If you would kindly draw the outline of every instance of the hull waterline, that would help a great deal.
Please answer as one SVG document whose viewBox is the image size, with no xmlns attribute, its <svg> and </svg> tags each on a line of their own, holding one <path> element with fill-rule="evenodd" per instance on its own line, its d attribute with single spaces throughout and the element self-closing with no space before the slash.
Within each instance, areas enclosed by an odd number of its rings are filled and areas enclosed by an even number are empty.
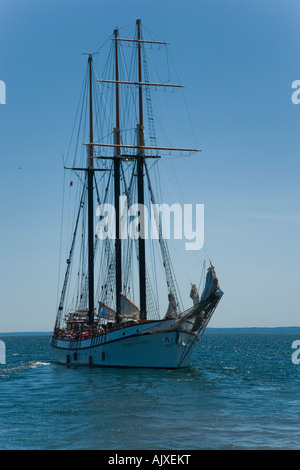
<svg viewBox="0 0 300 470">
<path fill-rule="evenodd" d="M 178 329 L 171 331 L 155 331 L 147 332 L 148 329 L 138 326 L 123 329 L 113 332 L 88 339 L 80 340 L 69 340 L 52 337 L 51 344 L 56 359 L 59 363 L 73 365 L 83 365 L 103 367 L 151 368 L 174 368 L 185 367 L 190 363 L 192 353 L 198 341 L 197 335 Z"/>
</svg>

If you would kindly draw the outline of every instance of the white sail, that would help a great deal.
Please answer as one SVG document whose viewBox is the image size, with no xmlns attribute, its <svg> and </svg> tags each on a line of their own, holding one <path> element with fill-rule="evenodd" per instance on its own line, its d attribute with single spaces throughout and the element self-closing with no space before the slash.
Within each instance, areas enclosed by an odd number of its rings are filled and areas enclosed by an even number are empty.
<svg viewBox="0 0 300 470">
<path fill-rule="evenodd" d="M 201 296 L 201 301 L 206 300 L 211 294 L 219 292 L 219 293 L 223 292 L 219 289 L 218 282 L 218 280 L 213 266 L 211 265 L 208 269 L 208 271 L 206 277 L 206 281 L 205 286 L 203 292 Z"/>
<path fill-rule="evenodd" d="M 195 284 L 193 284 L 191 289 L 190 296 L 192 298 L 194 306 L 198 304 L 200 302 L 200 298 L 199 295 L 198 290 Z"/>
<path fill-rule="evenodd" d="M 115 320 L 116 312 L 112 309 L 106 305 L 102 302 L 99 301 L 99 317 L 104 319 L 111 320 L 111 321 Z"/>
<path fill-rule="evenodd" d="M 131 319 L 139 319 L 140 310 L 138 308 L 134 303 L 123 294 L 121 294 L 121 311 L 120 315 L 124 320 L 124 318 Z M 108 319 L 106 320 L 114 321 L 116 317 L 116 311 L 111 308 L 99 300 L 99 317 L 103 319 Z"/>
<path fill-rule="evenodd" d="M 124 294 L 121 294 L 121 316 L 127 318 L 131 318 L 138 319 L 139 317 L 140 311 L 137 306 L 132 303 Z"/>
<path fill-rule="evenodd" d="M 169 303 L 168 308 L 166 313 L 165 318 L 174 318 L 177 314 L 177 307 L 175 297 L 173 293 L 171 291 L 168 296 Z"/>
</svg>

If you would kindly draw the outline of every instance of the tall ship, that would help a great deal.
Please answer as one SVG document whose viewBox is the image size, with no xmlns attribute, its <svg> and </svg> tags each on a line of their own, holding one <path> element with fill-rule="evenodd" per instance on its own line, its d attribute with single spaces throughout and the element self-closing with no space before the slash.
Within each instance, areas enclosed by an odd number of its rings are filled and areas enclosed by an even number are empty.
<svg viewBox="0 0 300 470">
<path fill-rule="evenodd" d="M 165 47 L 167 43 L 144 39 L 141 22 L 137 19 L 133 38 L 121 38 L 117 28 L 111 37 L 110 60 L 103 70 L 107 75 L 99 79 L 95 70 L 96 59 L 102 59 L 101 51 L 87 53 L 87 68 L 77 114 L 78 130 L 75 146 L 79 156 L 73 159 L 72 165 L 64 167 L 76 180 L 76 185 L 69 181 L 76 203 L 65 271 L 51 343 L 57 361 L 63 364 L 105 367 L 160 368 L 180 368 L 190 365 L 194 351 L 223 294 L 220 288 L 214 267 L 210 261 L 208 267 L 199 264 L 199 277 L 202 272 L 203 284 L 200 292 L 196 284 L 189 285 L 189 308 L 183 307 L 170 255 L 156 192 L 159 161 L 166 152 L 194 153 L 198 148 L 176 148 L 158 145 L 155 132 L 155 122 L 151 94 L 153 89 L 174 90 L 181 85 L 150 80 L 147 65 L 148 49 Z M 153 251 L 161 256 L 164 286 L 157 273 L 155 261 L 149 260 Z M 154 236 L 148 237 L 148 214 L 151 213 Z M 131 50 L 130 64 L 124 64 L 124 47 Z M 166 297 L 165 311 L 159 306 L 159 297 L 163 291 Z M 112 94 L 112 101 L 108 101 L 105 92 Z M 147 212 L 147 203 L 152 209 Z"/>
</svg>

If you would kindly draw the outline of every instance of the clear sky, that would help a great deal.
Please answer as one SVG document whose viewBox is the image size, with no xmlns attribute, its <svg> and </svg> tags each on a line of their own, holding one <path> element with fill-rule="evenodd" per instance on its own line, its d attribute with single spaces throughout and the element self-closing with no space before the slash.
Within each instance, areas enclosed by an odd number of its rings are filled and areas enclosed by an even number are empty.
<svg viewBox="0 0 300 470">
<path fill-rule="evenodd" d="M 142 24 L 170 44 L 170 53 L 181 82 L 185 85 L 185 96 L 197 143 L 203 152 L 193 157 L 162 163 L 176 173 L 185 203 L 203 203 L 205 207 L 205 247 L 215 265 L 225 294 L 210 324 L 215 327 L 282 326 L 300 326 L 299 290 L 300 286 L 300 233 L 299 188 L 300 106 L 292 103 L 292 82 L 300 79 L 300 5 L 298 0 L 150 0 L 109 0 L 0 0 L 0 79 L 6 83 L 6 104 L 0 104 L 0 187 L 1 195 L 0 218 L 1 222 L 0 243 L 0 331 L 51 331 L 56 317 L 61 205 L 63 174 L 62 154 L 67 152 L 86 63 L 82 52 L 98 49 L 111 34 L 116 26 L 122 28 L 141 18 Z M 185 252 L 180 260 L 180 284 L 186 282 L 183 272 L 187 271 L 197 282 L 201 265 L 195 267 L 195 253 Z M 176 145 L 191 146 L 183 127 L 181 136 L 178 130 L 179 111 L 174 118 Z M 163 172 L 172 171 L 164 165 Z M 190 291 L 188 282 L 183 290 Z"/>
</svg>

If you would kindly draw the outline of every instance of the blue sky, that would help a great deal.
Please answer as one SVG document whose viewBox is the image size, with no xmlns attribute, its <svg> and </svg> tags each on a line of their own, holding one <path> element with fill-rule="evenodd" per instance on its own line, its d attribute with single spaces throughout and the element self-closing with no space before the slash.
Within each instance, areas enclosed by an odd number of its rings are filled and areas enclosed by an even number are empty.
<svg viewBox="0 0 300 470">
<path fill-rule="evenodd" d="M 193 157 L 161 162 L 164 174 L 178 174 L 185 203 L 203 203 L 205 207 L 205 246 L 216 267 L 225 294 L 210 324 L 217 327 L 254 326 L 300 326 L 298 291 L 300 278 L 299 144 L 300 105 L 291 103 L 292 81 L 300 79 L 299 34 L 300 6 L 298 0 L 273 1 L 243 0 L 128 1 L 62 0 L 0 0 L 0 79 L 6 83 L 6 105 L 0 105 L 1 277 L 0 331 L 51 331 L 55 320 L 57 297 L 57 279 L 63 173 L 62 154 L 67 152 L 85 67 L 83 52 L 98 49 L 117 27 L 125 27 L 140 18 L 145 26 L 170 44 L 170 53 L 181 82 L 186 86 L 184 92 L 197 143 L 203 152 Z M 187 293 L 189 288 L 184 272 L 198 280 L 200 268 L 193 253 L 184 252 L 178 263 L 179 279 Z M 181 111 L 173 110 L 171 131 L 176 145 L 195 146 L 188 130 L 180 124 Z"/>
</svg>

